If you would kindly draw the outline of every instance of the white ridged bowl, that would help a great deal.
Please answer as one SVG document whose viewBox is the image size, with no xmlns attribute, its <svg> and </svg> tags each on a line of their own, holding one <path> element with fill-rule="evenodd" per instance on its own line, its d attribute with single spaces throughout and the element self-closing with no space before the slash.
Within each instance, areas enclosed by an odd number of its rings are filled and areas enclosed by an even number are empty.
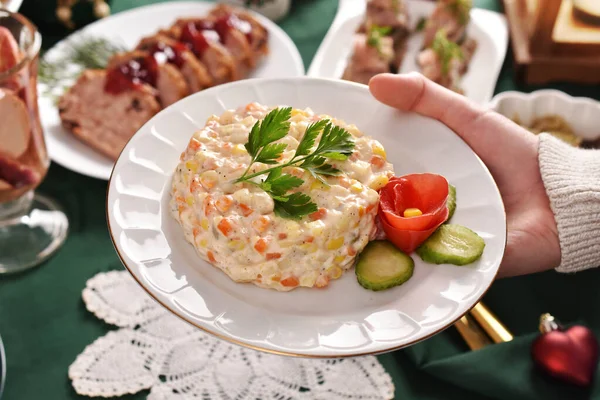
<svg viewBox="0 0 600 400">
<path fill-rule="evenodd" d="M 572 128 L 575 134 L 585 140 L 595 140 L 600 138 L 600 102 L 590 98 L 570 96 L 562 91 L 549 89 L 535 91 L 531 93 L 526 93 L 511 91 L 500 93 L 493 98 L 489 105 L 491 109 L 511 119 L 518 117 L 523 124 L 528 125 L 537 117 L 552 114 L 562 117 Z"/>
<path fill-rule="evenodd" d="M 109 185 L 107 211 L 110 234 L 122 262 L 142 287 L 160 303 L 184 320 L 221 338 L 255 349 L 279 354 L 310 357 L 339 357 L 381 353 L 410 345 L 433 335 L 450 326 L 478 302 L 494 280 L 504 253 L 506 238 L 506 223 L 503 203 L 496 185 L 488 170 L 467 144 L 440 122 L 412 113 L 401 113 L 376 101 L 370 94 L 367 86 L 344 81 L 304 78 L 244 80 L 203 91 L 182 100 L 162 111 L 141 128 L 127 145 L 116 163 Z M 264 289 L 249 284 L 235 283 L 219 270 L 201 259 L 185 239 L 181 228 L 169 212 L 169 194 L 172 175 L 193 132 L 203 127 L 207 117 L 254 101 L 269 105 L 287 105 L 299 108 L 311 107 L 316 113 L 330 115 L 354 124 L 366 134 L 375 137 L 384 145 L 397 175 L 421 172 L 442 173 L 457 189 L 457 208 L 452 222 L 471 228 L 485 239 L 486 247 L 481 260 L 464 267 L 425 264 L 414 253 L 415 271 L 411 279 L 401 286 L 382 292 L 373 292 L 360 287 L 353 271 L 349 271 L 324 290 L 300 288 L 286 294 Z"/>
</svg>

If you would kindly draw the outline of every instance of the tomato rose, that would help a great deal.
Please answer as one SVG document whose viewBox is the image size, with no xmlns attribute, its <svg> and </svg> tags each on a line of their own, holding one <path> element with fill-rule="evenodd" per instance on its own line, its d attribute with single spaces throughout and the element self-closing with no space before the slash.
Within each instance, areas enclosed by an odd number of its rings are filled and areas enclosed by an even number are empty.
<svg viewBox="0 0 600 400">
<path fill-rule="evenodd" d="M 379 216 L 384 230 L 389 241 L 406 253 L 411 253 L 437 229 L 448 217 L 447 199 L 449 186 L 447 181 L 444 177 L 434 174 L 424 173 L 407 175 L 402 177 L 395 177 L 380 191 L 380 201 Z M 405 217 L 404 212 L 408 209 L 420 209 L 421 215 L 409 217 Z"/>
</svg>

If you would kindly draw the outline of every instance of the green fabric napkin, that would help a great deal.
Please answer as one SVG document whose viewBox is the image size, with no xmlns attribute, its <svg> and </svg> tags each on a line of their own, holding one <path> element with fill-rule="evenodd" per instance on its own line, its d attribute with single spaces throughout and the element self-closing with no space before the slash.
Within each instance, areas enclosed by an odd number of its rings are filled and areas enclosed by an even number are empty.
<svg viewBox="0 0 600 400">
<path fill-rule="evenodd" d="M 596 311 L 600 305 L 600 296 L 597 288 L 600 283 L 600 270 L 592 270 L 572 275 L 563 275 L 553 272 L 525 277 L 505 279 L 495 282 L 483 301 L 490 308 L 516 337 L 510 342 L 492 345 L 476 351 L 470 351 L 455 329 L 450 327 L 446 332 L 403 351 L 414 363 L 417 368 L 435 378 L 472 392 L 474 396 L 485 396 L 495 399 L 586 399 L 600 397 L 600 385 L 597 381 L 590 389 L 581 389 L 549 377 L 534 365 L 530 355 L 531 342 L 538 336 L 537 327 L 540 315 L 548 311 L 565 325 L 583 324 L 593 329 L 596 334 L 600 333 L 600 316 Z"/>
</svg>

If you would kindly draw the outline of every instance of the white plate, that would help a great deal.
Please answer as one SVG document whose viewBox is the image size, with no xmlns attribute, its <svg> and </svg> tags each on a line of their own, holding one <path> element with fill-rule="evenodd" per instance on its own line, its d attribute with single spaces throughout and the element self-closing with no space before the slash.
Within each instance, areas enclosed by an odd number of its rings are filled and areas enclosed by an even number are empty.
<svg viewBox="0 0 600 400">
<path fill-rule="evenodd" d="M 470 64 L 469 69 L 463 78 L 461 84 L 465 92 L 465 96 L 481 104 L 488 102 L 493 96 L 495 86 L 506 54 L 508 42 L 508 31 L 505 17 L 499 13 L 480 9 L 472 9 L 471 14 L 471 21 L 467 30 L 468 35 L 477 41 L 478 45 Z M 338 11 L 333 23 L 317 52 L 308 70 L 307 76 L 330 78 L 341 78 L 345 69 L 352 51 L 353 35 L 364 18 L 366 1 L 358 0 L 340 0 Z M 416 64 L 416 57 L 422 46 L 423 34 L 419 33 L 411 36 L 407 44 L 407 51 L 399 72 L 403 73 L 421 70 Z M 407 7 L 410 20 L 412 27 L 423 17 L 428 17 L 434 11 L 435 3 L 431 1 L 417 0 L 407 0 Z"/>
<path fill-rule="evenodd" d="M 4 1 L 0 1 L 0 8 L 3 8 L 11 12 L 18 12 L 23 0 L 6 0 Z"/>
<path fill-rule="evenodd" d="M 496 275 L 505 248 L 506 226 L 503 204 L 495 183 L 485 166 L 466 144 L 440 122 L 413 114 L 400 113 L 375 101 L 366 86 L 343 81 L 303 77 L 290 79 L 250 80 L 225 85 L 193 95 L 162 111 L 144 126 L 128 144 L 117 162 L 109 184 L 107 211 L 111 237 L 122 261 L 138 282 L 156 299 L 174 313 L 189 322 L 224 339 L 256 349 L 287 355 L 322 357 L 341 357 L 383 352 L 409 345 L 432 335 L 449 326 L 471 308 L 484 294 Z M 310 107 L 317 113 L 325 113 L 355 124 L 366 134 L 379 139 L 386 148 L 397 175 L 418 172 L 441 173 L 457 187 L 458 205 L 453 221 L 477 231 L 486 241 L 486 250 L 478 262 L 466 267 L 426 265 L 414 254 L 415 270 L 413 277 L 403 285 L 384 292 L 371 292 L 360 287 L 353 272 L 349 271 L 324 290 L 302 288 L 286 293 L 235 283 L 219 270 L 199 258 L 192 246 L 187 243 L 178 223 L 170 216 L 168 202 L 172 174 L 193 132 L 202 127 L 209 116 L 254 101 L 269 105 L 288 105 L 299 108 Z"/>
<path fill-rule="evenodd" d="M 108 38 L 129 48 L 134 48 L 140 39 L 170 25 L 179 17 L 205 16 L 216 4 L 197 1 L 195 2 L 172 2 L 141 7 L 114 15 L 91 24 L 60 42 L 46 53 L 45 58 L 50 61 L 61 57 L 67 47 L 68 42 L 84 35 Z M 108 180 L 114 164 L 113 161 L 81 142 L 68 132 L 62 128 L 54 99 L 49 96 L 42 96 L 44 85 L 40 84 L 40 114 L 46 137 L 46 141 L 51 159 L 66 168 L 91 177 Z M 303 62 L 297 48 L 287 34 L 275 24 L 263 16 L 253 13 L 269 32 L 269 54 L 251 74 L 250 78 L 281 77 L 294 77 L 304 75 Z"/>
<path fill-rule="evenodd" d="M 595 140 L 600 139 L 600 131 L 598 127 L 600 123 L 600 102 L 591 98 L 579 97 L 574 97 L 560 91 L 551 89 L 546 89 L 527 93 L 508 91 L 495 95 L 488 107 L 510 119 L 518 117 L 523 124 L 528 125 L 532 123 L 534 119 L 547 115 L 557 115 L 564 119 L 572 128 L 575 134 L 585 140 Z"/>
</svg>

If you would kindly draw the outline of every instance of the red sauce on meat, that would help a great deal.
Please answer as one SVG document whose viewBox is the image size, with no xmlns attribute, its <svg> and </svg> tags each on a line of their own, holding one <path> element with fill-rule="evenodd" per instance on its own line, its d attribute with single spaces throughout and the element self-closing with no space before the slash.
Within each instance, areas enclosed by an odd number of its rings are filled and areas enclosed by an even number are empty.
<svg viewBox="0 0 600 400">
<path fill-rule="evenodd" d="M 127 62 L 109 70 L 107 73 L 107 77 L 105 85 L 105 91 L 112 94 L 118 94 L 124 91 L 133 89 L 142 84 L 145 83 L 155 87 L 158 76 L 158 64 L 156 60 L 153 56 L 132 59 Z"/>
<path fill-rule="evenodd" d="M 248 42 L 252 42 L 252 28 L 251 24 L 247 21 L 241 19 L 235 15 L 230 14 L 222 17 L 216 20 L 215 25 L 215 30 L 219 33 L 222 42 L 226 38 L 228 33 L 233 29 L 235 29 L 243 33 L 247 37 Z"/>
<path fill-rule="evenodd" d="M 183 27 L 180 40 L 188 46 L 197 56 L 201 56 L 208 47 L 210 41 L 218 41 L 223 44 L 232 28 L 243 33 L 250 43 L 252 40 L 252 27 L 250 23 L 241 19 L 232 13 L 221 17 L 215 20 L 209 20 L 207 19 L 188 23 Z"/>
<path fill-rule="evenodd" d="M 162 54 L 162 56 L 166 62 L 173 64 L 180 68 L 182 67 L 184 63 L 183 52 L 187 50 L 187 47 L 182 43 L 176 43 L 172 45 L 168 45 L 161 42 L 157 42 L 148 49 L 147 51 L 152 55 L 158 60 L 161 60 L 157 56 L 158 54 Z"/>
<path fill-rule="evenodd" d="M 209 26 L 207 23 L 203 22 L 198 23 L 190 22 L 183 27 L 180 41 L 188 45 L 188 46 L 196 56 L 201 57 L 209 46 L 209 41 L 219 41 L 220 37 L 216 31 L 208 28 Z"/>
</svg>

